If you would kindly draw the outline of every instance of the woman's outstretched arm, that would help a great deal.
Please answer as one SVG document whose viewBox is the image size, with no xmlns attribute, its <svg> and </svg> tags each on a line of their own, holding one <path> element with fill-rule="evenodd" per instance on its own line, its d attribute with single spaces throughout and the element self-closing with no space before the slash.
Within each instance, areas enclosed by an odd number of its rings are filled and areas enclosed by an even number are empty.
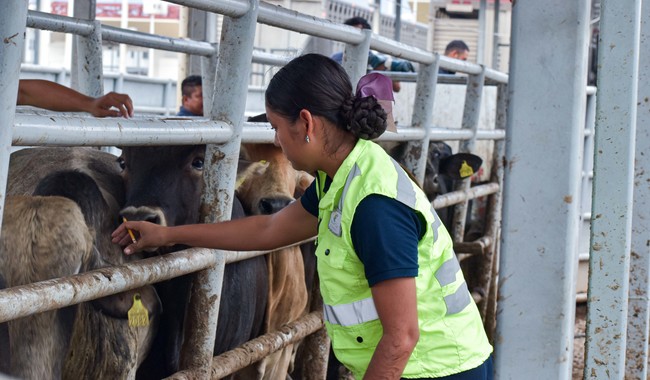
<svg viewBox="0 0 650 380">
<path fill-rule="evenodd" d="M 273 215 L 253 216 L 219 223 L 207 224 L 200 224 L 166 227 L 147 222 L 129 221 L 122 224 L 112 233 L 112 242 L 125 246 L 124 254 L 131 254 L 145 249 L 180 244 L 196 247 L 214 248 L 228 250 L 268 250 L 277 248 L 301 241 L 315 236 L 317 232 L 317 218 L 305 210 L 300 201 L 296 201 Z M 129 229 L 133 232 L 137 243 L 133 243 L 128 231 Z"/>
</svg>

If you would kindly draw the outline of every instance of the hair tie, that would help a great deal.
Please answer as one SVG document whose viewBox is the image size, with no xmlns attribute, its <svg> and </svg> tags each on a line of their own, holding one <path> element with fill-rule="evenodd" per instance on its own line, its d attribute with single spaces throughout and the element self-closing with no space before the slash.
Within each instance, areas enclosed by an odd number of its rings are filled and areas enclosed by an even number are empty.
<svg viewBox="0 0 650 380">
<path fill-rule="evenodd" d="M 362 76 L 357 85 L 356 96 L 361 98 L 369 96 L 374 96 L 379 105 L 383 108 L 387 115 L 387 130 L 393 132 L 397 132 L 392 112 L 392 102 L 394 101 L 392 85 L 392 80 L 384 75 L 377 73 L 370 73 Z"/>
</svg>

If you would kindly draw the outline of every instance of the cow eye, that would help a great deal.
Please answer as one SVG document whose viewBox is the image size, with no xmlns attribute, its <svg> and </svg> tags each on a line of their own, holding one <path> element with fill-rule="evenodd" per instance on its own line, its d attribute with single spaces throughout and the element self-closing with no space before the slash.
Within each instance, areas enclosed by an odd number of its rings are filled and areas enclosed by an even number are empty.
<svg viewBox="0 0 650 380">
<path fill-rule="evenodd" d="M 200 170 L 202 170 L 204 166 L 204 162 L 203 158 L 195 158 L 192 163 L 192 167 L 195 169 Z"/>
<path fill-rule="evenodd" d="M 117 162 L 121 169 L 124 170 L 126 168 L 126 164 L 124 159 L 121 157 L 120 156 L 117 160 Z"/>
</svg>

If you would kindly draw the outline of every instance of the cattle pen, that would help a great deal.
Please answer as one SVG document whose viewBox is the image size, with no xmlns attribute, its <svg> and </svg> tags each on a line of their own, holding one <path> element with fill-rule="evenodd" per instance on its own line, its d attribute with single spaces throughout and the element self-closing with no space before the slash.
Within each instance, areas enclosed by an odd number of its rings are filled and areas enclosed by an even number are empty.
<svg viewBox="0 0 650 380">
<path fill-rule="evenodd" d="M 251 63 L 282 66 L 291 58 L 253 51 L 253 38 L 258 23 L 345 43 L 344 67 L 355 84 L 366 71 L 369 49 L 418 63 L 417 74 L 391 74 L 392 78 L 416 84 L 410 125 L 400 126 L 398 134 L 384 134 L 379 141 L 409 141 L 407 167 L 423 181 L 429 141 L 456 140 L 461 152 L 473 152 L 478 140 L 493 141 L 490 182 L 475 187 L 466 179 L 454 191 L 433 201 L 435 209 L 455 204 L 453 233 L 457 254 L 481 257 L 479 281 L 488 291 L 475 295 L 495 349 L 495 379 L 569 379 L 571 375 L 576 283 L 580 253 L 588 252 L 590 261 L 585 372 L 584 378 L 646 379 L 648 359 L 650 244 L 650 27 L 650 2 L 639 0 L 624 2 L 602 1 L 598 87 L 586 87 L 589 14 L 589 2 L 519 1 L 513 5 L 510 69 L 508 75 L 480 64 L 454 60 L 371 33 L 255 0 L 176 0 L 168 2 L 224 17 L 220 42 L 165 37 L 102 25 L 95 18 L 94 1 L 75 1 L 73 18 L 28 10 L 27 1 L 0 2 L 0 201 L 0 211 L 4 209 L 11 146 L 123 146 L 207 144 L 205 165 L 204 222 L 223 221 L 230 215 L 240 143 L 273 142 L 274 132 L 265 124 L 245 122 L 244 114 Z M 101 42 L 109 41 L 200 56 L 207 118 L 187 120 L 167 118 L 100 119 L 84 115 L 43 112 L 16 112 L 16 96 L 26 27 L 74 34 L 72 87 L 90 96 L 103 95 Z M 322 331 L 322 317 L 317 310 L 295 322 L 219 357 L 212 358 L 224 265 L 267 252 L 231 252 L 194 248 L 179 252 L 39 283 L 0 290 L 0 323 L 110 295 L 194 272 L 195 276 L 180 371 L 171 378 L 221 378 L 294 341 Z M 459 83 L 466 87 L 461 129 L 434 126 L 432 111 L 441 67 L 465 74 Z M 482 238 L 469 242 L 463 240 L 468 200 L 489 196 L 489 218 Z M 494 123 L 489 129 L 479 129 L 482 100 L 487 87 L 496 89 Z M 320 348 L 321 356 L 311 361 L 307 378 L 321 378 L 328 351 Z M 322 345 L 327 339 L 313 339 L 313 344 Z"/>
</svg>

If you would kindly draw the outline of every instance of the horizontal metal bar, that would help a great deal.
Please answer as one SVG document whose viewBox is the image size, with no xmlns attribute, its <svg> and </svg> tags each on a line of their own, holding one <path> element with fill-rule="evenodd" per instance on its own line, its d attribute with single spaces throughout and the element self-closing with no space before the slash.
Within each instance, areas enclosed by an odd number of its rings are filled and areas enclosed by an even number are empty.
<svg viewBox="0 0 650 380">
<path fill-rule="evenodd" d="M 85 115 L 65 113 L 47 114 L 48 115 L 16 113 L 13 137 L 13 146 L 31 146 L 35 145 L 66 146 L 76 145 L 83 146 L 105 146 L 112 145 L 123 146 L 195 144 L 221 143 L 231 140 L 233 133 L 228 123 L 220 121 L 213 121 L 202 118 L 193 119 L 172 117 L 166 118 L 96 118 Z"/>
<path fill-rule="evenodd" d="M 236 348 L 213 358 L 210 378 L 215 379 L 223 378 L 262 359 L 272 353 L 276 352 L 290 344 L 296 343 L 305 337 L 319 330 L 325 326 L 322 317 L 322 312 L 312 312 L 295 321 L 285 324 L 277 331 L 271 332 L 247 342 Z M 197 379 L 197 372 L 190 370 L 185 370 L 172 375 L 168 378 L 173 380 L 188 379 Z"/>
<path fill-rule="evenodd" d="M 485 77 L 486 81 L 489 80 L 495 81 L 495 82 L 503 84 L 507 84 L 509 80 L 509 78 L 508 74 L 495 70 L 491 68 L 486 68 L 485 71 Z"/>
<path fill-rule="evenodd" d="M 147 259 L 119 266 L 99 269 L 65 278 L 55 279 L 0 290 L 0 323 L 32 314 L 56 309 L 137 288 L 149 284 L 205 269 L 213 265 L 216 261 L 214 250 L 199 248 L 194 248 L 183 251 Z"/>
<path fill-rule="evenodd" d="M 71 113 L 55 113 L 30 109 L 16 113 L 13 135 L 13 146 L 65 146 L 78 145 L 83 146 L 114 145 L 125 146 L 223 143 L 232 138 L 232 131 L 228 123 L 220 121 L 213 121 L 203 118 L 164 117 L 156 118 L 135 117 L 130 119 L 114 118 L 96 118 L 85 114 Z M 273 143 L 275 135 L 269 124 L 246 122 L 243 128 L 242 141 L 249 143 Z M 411 127 L 399 128 L 398 133 L 389 132 L 382 135 L 377 141 L 410 141 L 424 138 L 424 132 L 421 128 Z M 472 138 L 472 131 L 459 129 L 431 128 L 430 140 L 466 140 Z M 478 130 L 476 139 L 504 139 L 505 132 L 501 130 Z"/>
<path fill-rule="evenodd" d="M 68 277 L 44 281 L 26 285 L 0 290 L 0 323 L 32 314 L 60 308 L 136 288 L 146 285 L 202 270 L 212 266 L 216 263 L 216 254 L 225 255 L 227 264 L 267 254 L 276 250 L 262 251 L 236 251 L 214 250 L 202 248 L 190 248 L 185 250 L 114 267 L 108 267 Z M 296 246 L 315 240 L 314 237 L 278 249 Z M 20 306 L 8 306 L 20 303 Z"/>
<path fill-rule="evenodd" d="M 289 9 L 263 2 L 260 2 L 260 7 L 258 15 L 258 22 L 261 23 L 297 32 L 304 33 L 314 36 L 327 38 L 346 43 L 358 44 L 362 42 L 364 38 L 363 32 L 359 29 L 354 27 L 307 15 Z"/>
<path fill-rule="evenodd" d="M 432 203 L 434 209 L 438 209 L 442 208 L 463 202 L 466 200 L 474 199 L 479 197 L 497 193 L 499 190 L 499 185 L 496 183 L 488 183 L 486 184 L 472 187 L 466 191 L 455 191 L 437 196 Z"/>
<path fill-rule="evenodd" d="M 78 35 L 87 36 L 91 34 L 95 26 L 88 20 L 79 19 L 70 17 L 63 16 L 37 11 L 29 10 L 28 13 L 26 27 L 35 28 L 57 32 L 77 34 Z"/>
<path fill-rule="evenodd" d="M 448 57 L 443 55 L 439 55 L 440 67 L 451 71 L 460 72 L 477 75 L 481 73 L 482 69 L 481 65 Z"/>
<path fill-rule="evenodd" d="M 458 254 L 469 254 L 473 255 L 478 254 L 485 254 L 492 244 L 492 238 L 488 236 L 483 236 L 476 240 L 471 242 L 453 242 L 454 251 Z"/>
<path fill-rule="evenodd" d="M 424 64 L 431 64 L 435 62 L 435 57 L 431 52 L 407 45 L 391 39 L 373 33 L 370 43 L 370 48 L 392 56 Z M 472 66 L 478 66 L 478 72 L 480 72 L 480 66 L 473 64 Z"/>
<path fill-rule="evenodd" d="M 243 16 L 250 9 L 250 4 L 245 1 L 223 0 L 216 1 L 212 0 L 166 0 L 167 2 L 202 10 L 209 12 L 216 13 L 235 18 Z"/>
<path fill-rule="evenodd" d="M 255 63 L 271 65 L 278 66 L 284 66 L 290 61 L 297 56 L 284 56 L 257 51 L 253 51 L 252 61 Z"/>
<path fill-rule="evenodd" d="M 217 51 L 215 47 L 209 43 L 187 39 L 173 38 L 130 30 L 120 28 L 107 25 L 102 25 L 101 32 L 102 36 L 102 40 L 162 50 L 176 52 L 206 56 L 215 55 Z"/>
</svg>

